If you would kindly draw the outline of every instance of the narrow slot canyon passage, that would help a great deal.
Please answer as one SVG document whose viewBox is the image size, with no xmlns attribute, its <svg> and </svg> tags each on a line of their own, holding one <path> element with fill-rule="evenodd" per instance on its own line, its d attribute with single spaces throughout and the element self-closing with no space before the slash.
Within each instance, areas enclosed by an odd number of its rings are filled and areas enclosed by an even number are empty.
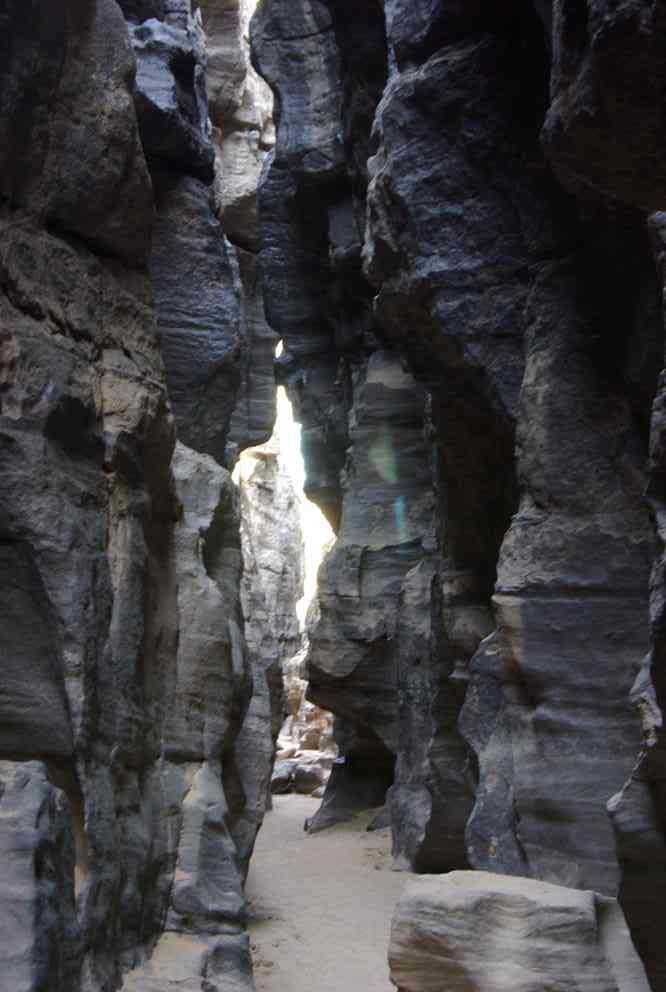
<svg viewBox="0 0 666 992">
<path fill-rule="evenodd" d="M 386 953 L 391 917 L 406 875 L 393 870 L 390 827 L 368 830 L 379 809 L 369 810 L 315 833 L 306 832 L 305 823 L 317 812 L 337 748 L 333 740 L 333 715 L 307 701 L 306 664 L 308 619 L 317 591 L 317 573 L 323 557 L 332 547 L 336 537 L 322 513 L 303 493 L 305 474 L 301 450 L 301 431 L 283 387 L 278 388 L 276 425 L 269 443 L 242 453 L 234 476 L 241 489 L 243 545 L 248 586 L 263 580 L 271 606 L 269 615 L 250 615 L 257 598 L 248 587 L 246 623 L 250 631 L 257 619 L 274 630 L 274 647 L 280 656 L 284 689 L 283 710 L 285 717 L 278 739 L 272 786 L 274 794 L 255 843 L 246 884 L 250 942 L 257 992 L 339 992 L 340 988 L 370 992 L 388 992 L 390 986 Z"/>
<path fill-rule="evenodd" d="M 390 828 L 367 832 L 373 813 L 358 814 L 353 820 L 314 834 L 305 833 L 302 823 L 316 812 L 318 801 L 307 796 L 275 796 L 273 809 L 267 813 L 254 850 L 246 888 L 249 914 L 249 928 L 257 992 L 389 992 L 390 988 L 386 950 L 392 913 L 407 876 L 392 870 Z"/>
<path fill-rule="evenodd" d="M 337 749 L 333 739 L 333 715 L 306 701 L 307 618 L 317 592 L 317 572 L 323 556 L 332 548 L 335 537 L 322 512 L 302 493 L 305 479 L 299 425 L 294 422 L 292 407 L 282 386 L 278 388 L 275 430 L 268 443 L 241 453 L 233 476 L 241 491 L 246 623 L 251 647 L 267 639 L 279 657 L 284 689 L 282 709 L 285 718 L 278 737 L 272 786 L 273 796 L 255 844 L 246 884 L 250 939 L 257 992 L 333 992 L 343 988 L 373 992 L 387 992 L 390 987 L 386 950 L 391 918 L 405 876 L 392 868 L 390 827 L 368 830 L 379 809 L 369 810 L 314 834 L 304 830 L 305 822 L 316 814 Z"/>
<path fill-rule="evenodd" d="M 666 992 L 666 948 L 660 923 L 666 906 L 666 128 L 666 0 L 49 0 L 0 0 L 0 812 L 0 992 L 541 992 Z"/>
</svg>

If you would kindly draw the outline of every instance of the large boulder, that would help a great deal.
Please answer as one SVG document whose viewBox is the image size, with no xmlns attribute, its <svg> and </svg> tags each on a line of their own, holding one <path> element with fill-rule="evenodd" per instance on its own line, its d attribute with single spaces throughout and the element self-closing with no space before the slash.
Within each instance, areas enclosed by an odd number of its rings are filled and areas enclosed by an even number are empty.
<svg viewBox="0 0 666 992">
<path fill-rule="evenodd" d="M 422 876 L 409 881 L 400 899 L 393 919 L 389 952 L 392 982 L 400 992 L 501 992 L 540 992 L 551 988 L 569 992 L 648 992 L 649 986 L 617 903 L 590 891 L 580 891 L 536 881 L 478 872 L 453 872 L 444 876 Z"/>
</svg>

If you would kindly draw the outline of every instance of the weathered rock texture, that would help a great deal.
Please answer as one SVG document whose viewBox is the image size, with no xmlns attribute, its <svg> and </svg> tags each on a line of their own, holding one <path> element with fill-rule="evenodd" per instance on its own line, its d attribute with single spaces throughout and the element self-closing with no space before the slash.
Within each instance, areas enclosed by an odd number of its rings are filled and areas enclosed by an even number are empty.
<svg viewBox="0 0 666 992">
<path fill-rule="evenodd" d="M 0 7 L 0 464 L 0 845 L 10 866 L 0 887 L 0 924 L 8 987 L 51 992 L 251 988 L 241 883 L 263 806 L 276 720 L 268 679 L 250 711 L 252 661 L 243 645 L 237 504 L 226 471 L 240 449 L 267 438 L 273 413 L 272 362 L 276 336 L 286 343 L 279 370 L 302 422 L 308 489 L 337 530 L 310 628 L 310 698 L 335 710 L 340 758 L 329 781 L 320 822 L 387 799 L 397 858 L 420 872 L 470 866 L 612 894 L 618 893 L 655 992 L 666 991 L 666 950 L 658 925 L 666 893 L 663 712 L 666 672 L 663 302 L 666 214 L 663 135 L 666 16 L 661 0 L 502 0 L 493 4 L 447 0 L 263 0 L 251 29 L 255 64 L 275 94 L 276 146 L 272 154 L 270 98 L 248 65 L 244 36 L 250 7 L 234 0 L 57 0 L 6 0 Z M 255 226 L 253 187 L 262 169 L 260 233 Z M 266 675 L 259 635 L 255 667 Z"/>
<path fill-rule="evenodd" d="M 6 2 L 0 9 L 0 630 L 0 850 L 4 853 L 0 889 L 1 987 L 28 992 L 253 988 L 241 888 L 242 864 L 232 836 L 246 804 L 236 746 L 252 692 L 240 604 L 241 558 L 237 499 L 222 461 L 239 384 L 252 378 L 241 366 L 246 348 L 240 267 L 215 215 L 212 191 L 214 157 L 205 88 L 206 51 L 199 13 L 182 0 L 60 0 L 52 5 Z M 270 434 L 273 407 L 264 400 L 254 405 L 252 437 Z"/>
<path fill-rule="evenodd" d="M 335 752 L 332 714 L 307 700 L 308 680 L 307 659 L 308 645 L 306 640 L 304 646 L 282 665 L 285 691 L 285 704 L 286 718 L 281 730 L 279 745 L 284 752 L 289 751 L 284 757 L 292 757 L 298 751 Z"/>
<path fill-rule="evenodd" d="M 629 778 L 640 747 L 640 727 L 628 696 L 649 645 L 648 596 L 655 541 L 645 488 L 660 532 L 662 312 L 664 190 L 659 155 L 664 76 L 663 9 L 649 0 L 470 3 L 384 1 L 358 7 L 343 0 L 264 0 L 252 24 L 253 59 L 276 95 L 277 146 L 260 188 L 261 260 L 268 320 L 286 343 L 280 370 L 303 426 L 308 491 L 333 521 L 339 539 L 321 571 L 318 618 L 310 632 L 310 695 L 336 712 L 346 768 L 331 777 L 325 806 L 348 793 L 351 770 L 364 782 L 360 803 L 381 794 L 394 778 L 390 798 L 395 854 L 420 872 L 472 866 L 616 895 L 621 876 L 606 803 Z M 653 920 L 664 891 L 660 748 L 656 744 L 613 809 L 626 874 L 620 895 L 655 988 L 663 988 L 663 948 Z M 664 569 L 659 560 L 651 582 L 654 690 L 643 691 L 652 743 L 658 742 Z"/>
<path fill-rule="evenodd" d="M 227 237 L 237 248 L 243 299 L 242 332 L 234 341 L 241 354 L 232 355 L 231 362 L 241 374 L 236 403 L 230 402 L 231 394 L 223 376 L 219 378 L 220 393 L 211 404 L 209 396 L 202 399 L 201 407 L 218 416 L 228 407 L 232 412 L 228 433 L 227 463 L 231 464 L 243 449 L 259 445 L 266 441 L 275 418 L 275 386 L 273 363 L 277 336 L 266 322 L 260 273 L 256 264 L 257 240 L 257 189 L 264 162 L 274 143 L 273 100 L 271 91 L 250 65 L 249 40 L 249 22 L 257 0 L 202 0 L 200 10 L 206 37 L 206 73 L 212 141 L 215 155 L 213 194 L 214 211 Z M 211 283 L 204 271 L 193 280 L 195 286 L 204 288 Z"/>
<path fill-rule="evenodd" d="M 264 161 L 275 140 L 272 93 L 250 64 L 249 37 L 249 22 L 256 6 L 256 0 L 202 0 L 201 7 L 207 39 L 209 105 L 216 156 L 215 167 L 215 193 L 217 208 L 227 236 L 235 243 L 253 252 L 258 249 L 256 193 Z"/>
<path fill-rule="evenodd" d="M 548 988 L 610 992 L 647 992 L 649 986 L 616 901 L 589 891 L 580 891 L 546 883 L 479 872 L 454 872 L 446 876 L 422 876 L 407 883 L 393 918 L 389 955 L 392 981 L 400 992 L 437 992 L 444 987 L 452 992 L 490 992 L 509 989 L 536 992 Z"/>
<path fill-rule="evenodd" d="M 148 824 L 153 859 L 169 868 L 162 880 L 166 913 L 163 930 L 149 957 L 126 976 L 123 989 L 139 992 L 158 986 L 178 988 L 181 981 L 190 980 L 192 989 L 224 989 L 227 972 L 237 960 L 242 964 L 234 979 L 240 987 L 251 988 L 249 948 L 244 928 L 244 906 L 238 853 L 231 833 L 244 807 L 238 803 L 240 773 L 235 749 L 252 691 L 251 677 L 245 654 L 239 591 L 242 565 L 239 537 L 239 514 L 236 492 L 228 473 L 212 459 L 178 444 L 172 466 L 183 514 L 176 529 L 174 543 L 180 637 L 173 672 L 166 673 L 166 701 L 161 764 L 155 780 L 154 821 Z"/>
<path fill-rule="evenodd" d="M 302 636 L 295 607 L 303 594 L 304 550 L 299 511 L 299 497 L 281 456 L 278 432 L 265 445 L 245 452 L 239 462 L 239 483 L 242 513 L 242 542 L 244 565 L 242 600 L 248 649 L 252 663 L 254 695 L 236 747 L 245 788 L 246 806 L 236 831 L 237 844 L 246 867 L 268 800 L 278 735 L 284 719 L 283 667 L 291 656 L 299 650 Z"/>
</svg>

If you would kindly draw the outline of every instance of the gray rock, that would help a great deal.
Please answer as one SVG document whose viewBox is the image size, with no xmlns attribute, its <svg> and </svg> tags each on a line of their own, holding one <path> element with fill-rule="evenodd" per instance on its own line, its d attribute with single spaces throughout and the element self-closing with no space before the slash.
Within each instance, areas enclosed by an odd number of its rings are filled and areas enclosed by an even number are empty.
<svg viewBox="0 0 666 992">
<path fill-rule="evenodd" d="M 293 783 L 294 772 L 298 764 L 297 760 L 291 760 L 287 761 L 278 761 L 275 765 L 272 774 L 270 787 L 273 794 L 283 794 L 291 791 Z"/>
<path fill-rule="evenodd" d="M 125 24 L 116 5 L 105 0 L 90 8 L 67 2 L 47 11 L 31 6 L 3 11 L 0 181 L 4 205 L 0 254 L 0 587 L 3 666 L 0 847 L 3 853 L 3 979 L 13 987 L 73 992 L 178 982 L 184 970 L 161 948 L 181 937 L 198 945 L 185 980 L 194 988 L 252 988 L 237 851 L 230 832 L 238 812 L 233 746 L 250 698 L 239 603 L 240 541 L 228 476 L 209 460 L 187 456 L 177 499 L 170 466 L 175 440 L 152 304 L 172 278 L 165 262 L 152 287 L 146 271 L 155 206 L 131 98 L 134 62 Z M 183 179 L 201 210 L 191 209 L 200 233 L 213 221 L 209 200 L 195 179 Z M 158 12 L 175 31 L 187 23 L 189 5 L 168 0 Z M 234 353 L 240 307 L 232 272 L 229 338 Z M 158 980 L 151 975 L 151 950 L 164 965 Z M 227 267 L 226 249 L 218 236 L 214 246 Z M 174 251 L 173 267 L 187 261 Z"/>
<path fill-rule="evenodd" d="M 158 217 L 151 259 L 151 275 L 154 287 L 156 311 L 168 386 L 181 440 L 190 447 L 224 462 L 227 435 L 240 381 L 240 359 L 244 332 L 241 321 L 241 286 L 236 256 L 213 213 L 210 189 L 197 179 L 161 174 L 155 177 L 158 207 Z"/>
<path fill-rule="evenodd" d="M 317 764 L 297 764 L 293 776 L 293 790 L 298 793 L 306 795 L 311 795 L 321 787 L 325 783 L 328 778 L 328 770 L 321 765 Z"/>
<path fill-rule="evenodd" d="M 466 747 L 456 725 L 465 698 L 466 678 L 460 677 L 453 645 L 446 635 L 442 621 L 441 581 L 435 572 L 434 554 L 409 571 L 403 580 L 398 610 L 397 633 L 398 740 L 394 782 L 389 803 L 394 858 L 419 872 L 466 867 L 465 826 L 472 809 L 473 795 L 468 773 Z"/>
<path fill-rule="evenodd" d="M 275 351 L 278 339 L 265 317 L 261 276 L 255 255 L 238 248 L 237 253 L 239 263 L 243 297 L 243 325 L 242 352 L 240 361 L 241 377 L 236 403 L 229 423 L 227 459 L 229 463 L 235 460 L 236 452 L 265 443 L 269 438 L 276 418 L 276 388 L 274 371 Z"/>
<path fill-rule="evenodd" d="M 282 665 L 283 672 L 286 712 L 286 718 L 282 726 L 278 743 L 284 757 L 289 757 L 302 751 L 323 752 L 333 757 L 337 754 L 337 749 L 334 741 L 333 716 L 329 711 L 324 710 L 307 700 L 306 696 L 308 688 L 306 664 L 308 651 L 307 638 L 304 638 L 304 646 Z"/>
<path fill-rule="evenodd" d="M 499 0 L 491 5 L 484 4 L 482 0 L 427 0 L 414 4 L 406 0 L 386 0 L 385 7 L 388 41 L 392 48 L 400 68 L 425 61 L 434 52 L 462 36 L 495 28 L 515 17 L 515 0 Z"/>
<path fill-rule="evenodd" d="M 214 150 L 211 142 L 205 79 L 206 59 L 205 42 L 200 23 L 190 16 L 181 24 L 171 24 L 152 18 L 131 27 L 132 42 L 137 58 L 137 70 L 135 99 L 145 154 L 152 169 L 172 168 L 207 182 L 213 179 Z"/>
<path fill-rule="evenodd" d="M 335 529 L 340 515 L 340 475 L 348 442 L 347 432 L 348 382 L 335 350 L 333 330 L 326 317 L 326 290 L 328 278 L 328 245 L 320 222 L 315 226 L 311 220 L 322 212 L 314 195 L 300 194 L 294 178 L 272 154 L 267 160 L 259 193 L 261 220 L 261 249 L 259 254 L 267 321 L 284 341 L 284 352 L 276 364 L 277 380 L 286 387 L 296 417 L 303 425 L 301 445 L 306 465 L 305 494 L 320 507 Z"/>
<path fill-rule="evenodd" d="M 46 17 L 39 2 L 21 3 L 5 2 L 0 17 L 3 40 L 0 79 L 0 184 L 3 199 L 13 208 L 19 207 L 46 218 L 52 227 L 80 238 L 102 252 L 144 265 L 150 249 L 153 208 L 148 174 L 141 148 L 133 104 L 131 81 L 135 64 L 123 19 L 115 0 L 101 0 L 87 11 L 75 10 L 71 2 L 59 2 Z"/>
<path fill-rule="evenodd" d="M 514 760 L 509 709 L 504 692 L 504 663 L 496 631 L 480 644 L 469 666 L 469 684 L 459 722 L 459 727 L 469 746 L 474 759 L 467 771 L 475 788 L 475 803 L 466 825 L 465 834 L 469 863 L 485 870 L 496 871 L 500 863 L 502 873 L 523 876 L 529 874 L 524 850 L 521 845 L 514 798 Z"/>
<path fill-rule="evenodd" d="M 378 758 L 383 769 L 387 755 L 395 755 L 398 746 L 397 659 L 391 643 L 395 640 L 402 584 L 408 572 L 426 556 L 433 543 L 433 495 L 428 446 L 423 437 L 425 394 L 395 356 L 378 350 L 355 375 L 350 440 L 340 528 L 336 544 L 319 570 L 318 614 L 309 632 L 308 670 L 309 700 L 344 717 L 357 729 L 357 744 L 363 740 L 374 741 L 365 754 L 368 762 Z M 357 745 L 353 761 L 355 765 L 364 760 Z"/>
<path fill-rule="evenodd" d="M 233 832 L 245 871 L 272 791 L 288 791 L 291 775 L 287 776 L 283 788 L 275 785 L 282 780 L 278 765 L 273 773 L 276 742 L 284 717 L 282 664 L 299 647 L 302 638 L 295 606 L 303 593 L 304 553 L 298 496 L 285 465 L 277 430 L 267 444 L 242 454 L 239 465 L 239 481 L 242 515 L 242 540 L 244 567 L 242 597 L 248 650 L 254 681 L 253 697 L 236 746 L 236 759 L 245 797 L 245 808 Z"/>
<path fill-rule="evenodd" d="M 383 807 L 393 779 L 394 757 L 372 733 L 348 724 L 338 716 L 335 722 L 335 732 L 340 754 L 333 762 L 320 806 L 313 816 L 306 819 L 305 828 L 311 834 L 351 819 L 358 813 Z"/>
<path fill-rule="evenodd" d="M 49 782 L 47 767 L 36 761 L 21 763 L 0 761 L 0 852 L 3 868 L 0 890 L 0 940 L 2 947 L 3 987 L 36 992 L 47 987 L 54 992 L 65 992 L 77 985 L 80 948 L 74 896 L 74 843 L 70 823 L 70 811 L 65 795 Z"/>
<path fill-rule="evenodd" d="M 201 6 L 207 39 L 208 67 L 207 75 L 210 114 L 213 125 L 213 138 L 216 148 L 215 191 L 216 205 L 227 235 L 233 242 L 253 252 L 258 250 L 256 196 L 259 179 L 265 158 L 274 144 L 273 96 L 267 84 L 257 74 L 250 64 L 249 37 L 249 22 L 255 6 L 254 0 L 235 0 L 222 4 L 214 0 L 206 0 Z"/>
<path fill-rule="evenodd" d="M 333 19 L 324 0 L 296 0 L 288 5 L 281 0 L 263 0 L 250 26 L 254 66 L 270 85 L 276 97 L 277 157 L 295 174 L 310 177 L 320 181 L 322 177 L 342 171 L 344 161 L 340 130 L 341 94 L 339 54 L 335 41 Z M 299 122 L 297 127 L 280 127 L 281 123 L 294 119 Z"/>
<path fill-rule="evenodd" d="M 657 551 L 650 583 L 651 649 L 632 689 L 632 699 L 639 712 L 642 731 L 642 745 L 638 760 L 629 779 L 609 803 L 609 810 L 615 831 L 622 876 L 619 896 L 634 942 L 645 964 L 652 988 L 659 991 L 666 989 L 666 952 L 655 921 L 666 896 L 666 832 L 663 825 L 666 808 L 663 787 L 666 759 L 663 730 L 664 668 L 663 656 L 666 576 L 664 566 L 664 508 L 666 497 L 664 485 L 666 404 L 665 378 L 662 370 L 658 383 L 651 421 L 648 497 L 653 511 L 657 535 Z M 657 213 L 650 218 L 649 229 L 658 276 L 662 287 L 666 276 L 666 234 L 664 213 Z"/>
<path fill-rule="evenodd" d="M 619 876 L 604 802 L 624 782 L 637 747 L 637 730 L 626 697 L 647 644 L 645 621 L 652 532 L 640 495 L 645 482 L 645 440 L 658 369 L 661 334 L 657 291 L 640 219 L 599 200 L 580 211 L 551 176 L 538 140 L 547 109 L 551 55 L 548 11 L 514 4 L 386 3 L 386 39 L 364 13 L 351 31 L 347 4 L 335 3 L 310 33 L 299 68 L 323 83 L 321 113 L 343 136 L 347 180 L 335 179 L 336 156 L 315 169 L 306 153 L 314 131 L 306 97 L 276 57 L 304 9 L 273 0 L 254 22 L 255 60 L 280 96 L 276 153 L 259 190 L 267 318 L 287 342 L 281 370 L 302 423 L 308 485 L 338 529 L 338 542 L 321 571 L 320 604 L 311 644 L 311 697 L 344 717 L 382 770 L 386 755 L 398 754 L 391 803 L 395 848 L 400 858 L 434 871 L 471 860 L 485 867 L 615 892 Z M 372 534 L 367 507 L 409 498 L 409 483 L 375 486 L 361 451 L 364 369 L 390 348 L 423 390 L 421 495 L 430 490 L 432 505 L 415 507 L 409 522 L 433 535 L 400 570 L 349 538 L 350 519 Z M 646 60 L 659 78 L 659 50 L 645 4 L 608 14 L 609 36 L 631 78 L 626 101 L 591 123 L 592 135 L 636 106 L 637 25 L 645 20 Z M 603 66 L 601 2 L 589 12 L 599 27 L 593 53 L 562 28 L 569 5 L 559 4 L 552 26 L 553 64 L 577 74 L 583 107 L 588 53 L 594 73 Z M 347 762 L 331 776 L 323 806 L 334 812 L 336 781 L 343 797 Z M 377 401 L 372 428 L 390 421 L 400 400 Z M 473 752 L 466 758 L 455 724 L 469 683 L 461 726 Z M 391 74 L 378 107 L 382 56 Z M 349 95 L 361 82 L 368 97 L 362 110 Z M 590 171 L 614 170 L 607 150 Z M 544 133 L 554 162 L 565 142 L 551 143 L 548 123 Z M 385 591 L 379 580 L 399 573 L 400 581 Z M 371 604 L 375 586 L 389 606 Z M 328 68 L 337 45 L 337 78 Z M 632 140 L 618 162 L 636 154 Z M 562 113 L 576 110 L 562 97 Z"/>
<path fill-rule="evenodd" d="M 175 533 L 175 549 L 179 623 L 182 631 L 189 632 L 178 641 L 177 676 L 168 710 L 168 736 L 163 746 L 166 758 L 183 761 L 216 760 L 233 746 L 249 704 L 252 688 L 251 675 L 241 636 L 240 582 L 242 567 L 239 533 L 240 518 L 236 492 L 229 473 L 208 456 L 197 453 L 178 443 L 174 454 L 173 467 L 177 494 L 183 508 L 183 514 Z"/>
<path fill-rule="evenodd" d="M 396 613 L 403 577 L 422 557 L 433 538 L 431 514 L 433 506 L 428 448 L 423 442 L 424 394 L 396 357 L 387 352 L 375 352 L 368 361 L 367 368 L 359 369 L 354 386 L 354 408 L 341 525 L 336 544 L 320 569 L 318 588 L 318 617 L 311 628 L 308 659 L 309 699 L 372 731 L 389 750 L 396 751 L 396 662 L 389 646 L 395 632 Z"/>
</svg>

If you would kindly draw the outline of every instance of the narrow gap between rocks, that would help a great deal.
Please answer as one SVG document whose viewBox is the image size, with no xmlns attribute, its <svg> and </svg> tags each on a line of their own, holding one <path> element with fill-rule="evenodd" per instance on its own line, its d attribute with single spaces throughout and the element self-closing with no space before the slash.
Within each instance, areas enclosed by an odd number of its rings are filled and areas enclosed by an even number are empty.
<svg viewBox="0 0 666 992">
<path fill-rule="evenodd" d="M 316 619 L 317 572 L 322 559 L 334 543 L 335 535 L 319 508 L 304 496 L 305 471 L 301 451 L 301 433 L 283 386 L 278 388 L 276 426 L 269 442 L 243 452 L 233 474 L 241 495 L 244 568 L 244 601 L 249 649 L 278 656 L 283 692 L 276 760 L 271 785 L 272 798 L 251 859 L 246 890 L 257 992 L 332 992 L 342 987 L 384 992 L 390 987 L 386 957 L 386 936 L 403 877 L 392 870 L 390 829 L 368 830 L 376 811 L 365 812 L 313 835 L 303 829 L 317 811 L 337 750 L 333 734 L 333 715 L 306 700 L 308 629 Z M 341 963 L 339 947 L 348 949 Z"/>
<path fill-rule="evenodd" d="M 304 494 L 305 470 L 301 450 L 301 429 L 294 419 L 292 407 L 284 387 L 277 389 L 276 419 L 273 434 L 266 444 L 243 451 L 235 468 L 234 478 L 241 491 L 242 536 L 245 574 L 245 616 L 249 627 L 259 627 L 250 638 L 250 644 L 266 637 L 267 631 L 261 629 L 262 623 L 269 628 L 271 645 L 279 660 L 283 683 L 283 710 L 272 790 L 283 793 L 294 791 L 302 794 L 320 796 L 337 751 L 333 736 L 333 715 L 306 700 L 307 684 L 308 612 L 316 607 L 317 575 L 321 561 L 334 542 L 335 536 L 326 518 Z M 281 354 L 282 346 L 279 342 L 275 357 Z"/>
</svg>

